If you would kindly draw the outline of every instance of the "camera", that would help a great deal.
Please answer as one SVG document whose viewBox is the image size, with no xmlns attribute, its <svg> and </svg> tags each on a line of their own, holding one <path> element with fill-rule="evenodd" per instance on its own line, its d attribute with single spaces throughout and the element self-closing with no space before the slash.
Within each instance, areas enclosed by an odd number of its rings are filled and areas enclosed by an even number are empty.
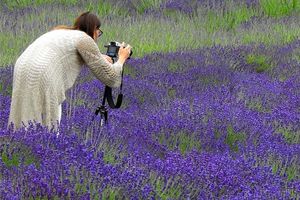
<svg viewBox="0 0 300 200">
<path fill-rule="evenodd" d="M 118 57 L 118 53 L 119 49 L 121 46 L 121 44 L 119 42 L 113 41 L 111 42 L 107 45 L 103 46 L 107 48 L 107 52 L 106 55 L 110 56 L 112 58 L 116 58 Z M 133 52 L 132 53 L 132 49 L 128 58 L 129 60 L 131 56 Z"/>
</svg>

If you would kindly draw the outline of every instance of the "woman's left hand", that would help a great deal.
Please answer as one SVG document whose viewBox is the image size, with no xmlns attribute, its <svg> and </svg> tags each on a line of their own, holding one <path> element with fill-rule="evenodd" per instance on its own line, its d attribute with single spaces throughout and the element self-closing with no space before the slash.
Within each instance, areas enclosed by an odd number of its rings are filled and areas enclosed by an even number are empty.
<svg viewBox="0 0 300 200">
<path fill-rule="evenodd" d="M 106 60 L 112 64 L 113 64 L 113 62 L 112 58 L 104 54 L 102 54 Z"/>
</svg>

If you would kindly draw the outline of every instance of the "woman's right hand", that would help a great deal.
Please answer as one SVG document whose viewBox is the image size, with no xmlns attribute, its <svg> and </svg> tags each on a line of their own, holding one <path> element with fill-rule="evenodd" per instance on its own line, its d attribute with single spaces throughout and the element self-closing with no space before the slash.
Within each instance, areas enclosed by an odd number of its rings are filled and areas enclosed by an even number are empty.
<svg viewBox="0 0 300 200">
<path fill-rule="evenodd" d="M 128 44 L 127 45 L 123 42 L 121 45 L 120 49 L 119 47 L 118 57 L 119 55 L 119 60 L 124 63 L 127 60 L 130 55 L 132 47 Z"/>
</svg>

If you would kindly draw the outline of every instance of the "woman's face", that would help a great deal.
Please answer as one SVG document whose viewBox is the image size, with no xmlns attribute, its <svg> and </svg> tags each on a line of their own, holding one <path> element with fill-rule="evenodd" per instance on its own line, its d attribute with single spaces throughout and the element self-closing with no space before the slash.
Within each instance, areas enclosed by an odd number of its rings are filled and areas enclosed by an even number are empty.
<svg viewBox="0 0 300 200">
<path fill-rule="evenodd" d="M 94 31 L 94 36 L 93 37 L 95 41 L 100 37 L 103 33 L 100 28 L 101 27 L 96 27 Z"/>
</svg>

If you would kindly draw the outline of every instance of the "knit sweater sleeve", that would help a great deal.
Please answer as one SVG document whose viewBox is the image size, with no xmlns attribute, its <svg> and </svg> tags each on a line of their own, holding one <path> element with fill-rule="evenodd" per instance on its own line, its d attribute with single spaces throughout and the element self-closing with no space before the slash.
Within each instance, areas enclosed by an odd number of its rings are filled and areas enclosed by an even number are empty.
<svg viewBox="0 0 300 200">
<path fill-rule="evenodd" d="M 94 41 L 93 39 L 88 36 L 89 37 L 83 37 L 78 40 L 77 43 L 76 47 L 78 52 L 92 72 L 102 83 L 110 87 L 119 87 L 121 83 L 121 76 L 123 65 L 119 62 L 117 61 L 116 63 L 112 64 L 107 61 L 100 52 L 100 51 L 97 45 Z"/>
</svg>

